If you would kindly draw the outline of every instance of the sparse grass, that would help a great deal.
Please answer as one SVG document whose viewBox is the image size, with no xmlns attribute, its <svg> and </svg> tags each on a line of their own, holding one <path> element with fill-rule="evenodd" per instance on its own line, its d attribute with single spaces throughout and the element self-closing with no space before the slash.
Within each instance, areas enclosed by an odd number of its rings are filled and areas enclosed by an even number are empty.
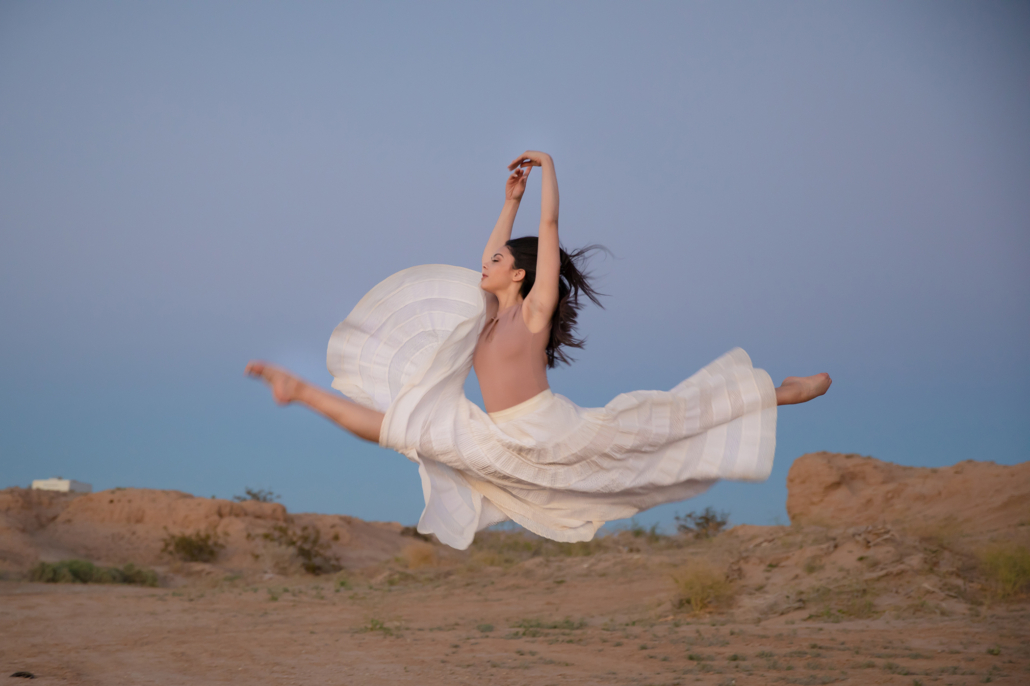
<svg viewBox="0 0 1030 686">
<path fill-rule="evenodd" d="M 683 607 L 688 607 L 696 614 L 712 609 L 723 607 L 731 601 L 734 595 L 732 584 L 726 579 L 725 574 L 704 563 L 694 562 L 688 564 L 682 571 L 673 577 L 678 591 L 678 606 Z"/>
<path fill-rule="evenodd" d="M 88 561 L 72 559 L 55 563 L 40 562 L 29 573 L 29 581 L 53 583 L 96 583 L 109 584 L 114 583 L 155 587 L 159 584 L 155 571 L 137 567 L 130 563 L 120 568 L 112 567 L 99 567 Z"/>
<path fill-rule="evenodd" d="M 298 531 L 290 528 L 282 523 L 273 526 L 272 531 L 262 534 L 262 538 L 287 548 L 291 548 L 300 560 L 302 568 L 307 572 L 315 575 L 333 573 L 340 571 L 342 567 L 337 558 L 331 554 L 329 544 L 321 540 L 319 528 L 304 526 Z"/>
<path fill-rule="evenodd" d="M 167 553 L 184 562 L 210 562 L 214 560 L 225 546 L 218 538 L 217 534 L 210 532 L 202 532 L 198 531 L 192 534 L 168 534 L 163 540 L 162 553 Z"/>
<path fill-rule="evenodd" d="M 997 544 L 983 551 L 979 557 L 981 569 L 988 582 L 992 595 L 998 599 L 1005 600 L 1021 596 L 1030 590 L 1030 550 L 1025 546 L 1009 544 Z"/>
<path fill-rule="evenodd" d="M 562 632 L 569 632 L 586 628 L 585 620 L 575 621 L 567 617 L 563 620 L 551 621 L 546 621 L 538 619 L 527 619 L 521 620 L 511 625 L 514 630 L 509 637 L 538 637 L 547 636 L 549 632 L 555 631 Z"/>
<path fill-rule="evenodd" d="M 839 588 L 831 588 L 824 586 L 819 586 L 807 592 L 807 600 L 810 606 L 822 606 L 821 610 L 812 613 L 805 619 L 814 620 L 819 620 L 837 623 L 846 619 L 867 619 L 876 617 L 882 614 L 875 606 L 873 599 L 875 595 L 874 591 L 870 586 L 863 584 L 857 584 Z"/>
<path fill-rule="evenodd" d="M 590 541 L 571 543 L 556 542 L 523 532 L 495 531 L 485 531 L 478 533 L 470 549 L 472 564 L 500 567 L 507 567 L 535 557 L 584 557 L 615 548 L 616 544 L 609 540 L 613 536 L 597 537 Z"/>
</svg>

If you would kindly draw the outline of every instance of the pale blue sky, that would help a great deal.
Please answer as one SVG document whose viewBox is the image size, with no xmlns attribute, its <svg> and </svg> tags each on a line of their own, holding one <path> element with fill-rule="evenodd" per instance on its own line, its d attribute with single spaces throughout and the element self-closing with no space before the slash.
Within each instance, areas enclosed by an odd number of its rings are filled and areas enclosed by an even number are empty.
<svg viewBox="0 0 1030 686">
<path fill-rule="evenodd" d="M 1013 2 L 693 3 L 130 3 L 0 3 L 0 348 L 5 364 L 0 396 L 0 488 L 58 474 L 104 487 L 137 486 L 228 497 L 248 486 L 275 490 L 291 510 L 329 512 L 414 523 L 423 507 L 416 469 L 399 455 L 362 443 L 298 408 L 280 409 L 241 370 L 250 357 L 278 361 L 327 386 L 324 356 L 329 333 L 371 285 L 407 265 L 438 262 L 475 267 L 502 200 L 507 161 L 528 147 L 555 157 L 562 195 L 561 232 L 566 246 L 603 242 L 618 256 L 596 266 L 607 309 L 587 309 L 581 320 L 589 344 L 575 365 L 551 375 L 552 387 L 584 406 L 601 406 L 621 391 L 669 387 L 738 344 L 775 377 L 829 371 L 836 381 L 828 397 L 781 410 L 775 471 L 764 484 L 721 484 L 701 498 L 640 515 L 639 521 L 671 523 L 673 513 L 714 505 L 739 522 L 785 521 L 785 476 L 793 459 L 810 450 L 854 452 L 911 465 L 948 465 L 967 458 L 1012 464 L 1030 458 L 1030 277 L 1030 4 Z M 516 234 L 535 232 L 539 198 L 538 175 L 516 225 Z"/>
</svg>

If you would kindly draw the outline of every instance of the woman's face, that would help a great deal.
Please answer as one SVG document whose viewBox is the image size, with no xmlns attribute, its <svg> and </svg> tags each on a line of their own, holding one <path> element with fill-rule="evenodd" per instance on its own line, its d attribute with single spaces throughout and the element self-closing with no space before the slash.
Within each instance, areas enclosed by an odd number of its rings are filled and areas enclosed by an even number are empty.
<svg viewBox="0 0 1030 686">
<path fill-rule="evenodd" d="M 481 288 L 496 295 L 508 289 L 513 282 L 520 281 L 524 276 L 524 270 L 514 270 L 514 258 L 507 246 L 503 246 L 483 264 L 481 283 Z"/>
</svg>

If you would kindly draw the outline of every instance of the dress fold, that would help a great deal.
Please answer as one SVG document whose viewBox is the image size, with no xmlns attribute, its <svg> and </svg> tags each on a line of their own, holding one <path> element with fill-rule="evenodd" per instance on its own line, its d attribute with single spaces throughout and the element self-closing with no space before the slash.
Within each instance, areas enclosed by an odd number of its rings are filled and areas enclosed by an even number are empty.
<svg viewBox="0 0 1030 686">
<path fill-rule="evenodd" d="M 581 408 L 560 394 L 544 394 L 527 402 L 530 411 L 489 415 L 464 396 L 464 385 L 485 316 L 485 298 L 478 271 L 444 265 L 425 265 L 398 272 L 374 287 L 334 331 L 328 346 L 327 365 L 334 378 L 333 387 L 361 404 L 385 413 L 379 444 L 399 452 L 418 464 L 426 505 L 417 529 L 461 550 L 470 545 L 476 531 L 508 518 L 535 533 L 558 541 L 588 541 L 606 521 L 629 517 L 646 508 L 699 495 L 719 479 L 761 481 L 770 474 L 775 446 L 776 401 L 773 383 L 766 371 L 755 368 L 742 348 L 733 349 L 668 391 L 637 391 L 621 394 L 602 408 Z"/>
</svg>

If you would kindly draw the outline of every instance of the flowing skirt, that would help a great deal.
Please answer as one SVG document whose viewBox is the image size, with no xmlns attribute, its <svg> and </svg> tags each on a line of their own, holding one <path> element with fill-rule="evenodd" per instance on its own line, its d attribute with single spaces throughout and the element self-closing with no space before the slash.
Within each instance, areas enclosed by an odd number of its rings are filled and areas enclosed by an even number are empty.
<svg viewBox="0 0 1030 686">
<path fill-rule="evenodd" d="M 762 481 L 770 475 L 775 445 L 776 401 L 774 385 L 766 371 L 754 368 L 748 355 L 737 347 L 668 391 L 636 391 L 619 395 L 603 408 L 581 408 L 563 396 L 548 391 L 503 412 L 488 414 L 464 396 L 464 383 L 472 365 L 473 352 L 485 319 L 485 294 L 479 287 L 481 273 L 447 265 L 424 265 L 398 272 L 374 287 L 331 334 L 326 363 L 335 379 L 332 386 L 358 403 L 385 413 L 379 444 L 400 452 L 418 465 L 426 504 L 417 529 L 461 550 L 470 546 L 476 530 L 509 519 L 542 536 L 566 542 L 590 540 L 605 521 L 630 517 L 643 509 L 700 495 L 719 479 Z"/>
</svg>

